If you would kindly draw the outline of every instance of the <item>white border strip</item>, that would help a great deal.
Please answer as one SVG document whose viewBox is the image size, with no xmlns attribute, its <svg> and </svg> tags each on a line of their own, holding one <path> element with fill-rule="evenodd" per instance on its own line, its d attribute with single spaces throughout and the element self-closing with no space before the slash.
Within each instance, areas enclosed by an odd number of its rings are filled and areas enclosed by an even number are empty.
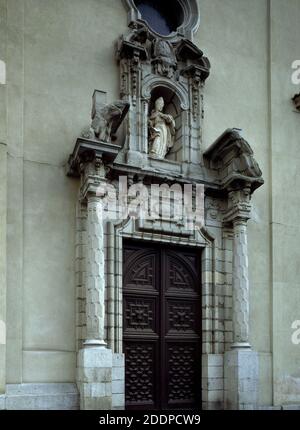
<svg viewBox="0 0 300 430">
<path fill-rule="evenodd" d="M 0 60 L 0 84 L 5 85 L 6 83 L 6 63 L 4 61 Z"/>
<path fill-rule="evenodd" d="M 5 345 L 6 343 L 6 325 L 4 321 L 0 320 L 0 345 Z"/>
</svg>

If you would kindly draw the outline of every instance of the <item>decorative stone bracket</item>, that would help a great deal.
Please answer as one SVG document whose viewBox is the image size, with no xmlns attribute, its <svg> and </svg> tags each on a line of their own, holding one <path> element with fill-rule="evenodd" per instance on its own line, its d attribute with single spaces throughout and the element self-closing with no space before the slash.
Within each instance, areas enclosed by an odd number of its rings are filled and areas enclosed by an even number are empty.
<svg viewBox="0 0 300 430">
<path fill-rule="evenodd" d="M 94 140 L 82 138 L 78 138 L 75 145 L 73 152 L 69 157 L 67 165 L 67 175 L 71 177 L 75 177 L 79 178 L 83 173 L 85 164 L 97 159 L 101 159 L 105 163 L 109 163 L 113 162 L 118 154 L 122 147 L 118 145 L 110 143 Z"/>
</svg>

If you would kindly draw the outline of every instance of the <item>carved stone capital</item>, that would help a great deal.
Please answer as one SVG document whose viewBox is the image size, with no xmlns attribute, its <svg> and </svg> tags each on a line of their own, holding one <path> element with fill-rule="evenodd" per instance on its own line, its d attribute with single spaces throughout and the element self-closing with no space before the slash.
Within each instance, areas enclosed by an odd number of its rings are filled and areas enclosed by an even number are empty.
<svg viewBox="0 0 300 430">
<path fill-rule="evenodd" d="M 239 189 L 229 189 L 228 196 L 228 209 L 223 218 L 223 222 L 241 222 L 246 223 L 251 217 L 251 205 L 250 201 L 251 195 L 251 186 L 249 185 Z"/>
</svg>

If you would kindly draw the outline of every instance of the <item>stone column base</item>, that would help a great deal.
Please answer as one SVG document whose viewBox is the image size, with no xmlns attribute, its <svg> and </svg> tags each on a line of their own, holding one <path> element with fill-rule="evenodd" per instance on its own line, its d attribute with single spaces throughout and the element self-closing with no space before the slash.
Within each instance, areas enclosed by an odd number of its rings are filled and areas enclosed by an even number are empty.
<svg viewBox="0 0 300 430">
<path fill-rule="evenodd" d="M 225 386 L 224 399 L 224 405 L 225 409 L 237 410 L 250 409 L 256 409 L 257 405 L 258 380 L 259 376 L 259 368 L 258 353 L 248 349 L 244 350 L 240 349 L 234 349 L 225 353 L 224 368 L 224 382 Z"/>
<path fill-rule="evenodd" d="M 224 360 L 223 354 L 203 354 L 202 357 L 202 408 L 205 410 L 219 410 L 223 409 L 224 401 L 224 395 L 223 358 Z"/>
<path fill-rule="evenodd" d="M 112 351 L 103 347 L 91 347 L 82 349 L 78 352 L 77 377 L 77 383 L 80 395 L 80 410 L 112 410 Z"/>
</svg>

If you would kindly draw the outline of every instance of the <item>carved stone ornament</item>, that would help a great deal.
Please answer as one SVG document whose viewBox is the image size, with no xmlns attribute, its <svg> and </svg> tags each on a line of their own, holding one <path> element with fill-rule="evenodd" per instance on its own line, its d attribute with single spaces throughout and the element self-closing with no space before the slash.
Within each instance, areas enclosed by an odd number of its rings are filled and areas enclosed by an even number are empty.
<svg viewBox="0 0 300 430">
<path fill-rule="evenodd" d="M 97 139 L 103 142 L 109 143 L 112 139 L 127 113 L 129 109 L 129 103 L 123 100 L 118 100 L 112 103 L 108 104 L 103 102 L 103 92 L 95 90 L 93 97 L 93 101 L 91 119 L 91 126 L 82 132 L 82 137 L 89 139 Z"/>
<path fill-rule="evenodd" d="M 163 76 L 170 78 L 172 78 L 176 69 L 177 62 L 173 46 L 169 41 L 158 39 L 153 40 L 153 48 L 152 52 L 153 58 L 152 62 L 155 68 L 155 72 Z"/>
<path fill-rule="evenodd" d="M 112 138 L 128 113 L 129 107 L 129 103 L 125 101 L 119 101 L 109 104 L 105 103 L 106 97 L 106 93 L 95 90 L 93 97 L 92 108 L 92 122 L 90 127 L 82 133 L 76 142 L 73 152 L 69 157 L 67 165 L 67 176 L 80 177 L 86 166 L 92 163 L 97 167 L 97 160 L 106 163 L 112 163 L 115 159 L 122 148 L 122 146 L 115 144 L 111 142 Z"/>
<path fill-rule="evenodd" d="M 240 189 L 240 184 L 250 184 L 251 193 L 252 192 L 263 184 L 264 182 L 261 171 L 257 162 L 254 158 L 253 150 L 251 148 L 248 142 L 242 137 L 239 129 L 227 129 L 204 154 L 205 159 L 209 162 L 209 167 L 218 171 L 221 189 L 227 189 L 227 190 L 236 186 Z"/>
<path fill-rule="evenodd" d="M 155 109 L 151 113 L 149 120 L 149 148 L 150 146 L 149 155 L 154 158 L 164 159 L 167 153 L 172 147 L 174 143 L 175 127 L 175 122 L 173 116 L 162 113 L 164 105 L 164 99 L 161 97 L 156 100 L 155 105 Z"/>
</svg>

